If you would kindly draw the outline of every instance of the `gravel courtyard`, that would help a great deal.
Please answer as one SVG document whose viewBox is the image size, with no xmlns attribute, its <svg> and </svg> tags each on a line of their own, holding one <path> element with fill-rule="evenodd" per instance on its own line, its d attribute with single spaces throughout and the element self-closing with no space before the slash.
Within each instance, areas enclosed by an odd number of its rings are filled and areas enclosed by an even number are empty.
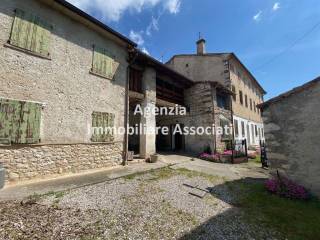
<svg viewBox="0 0 320 240">
<path fill-rule="evenodd" d="M 237 198 L 242 188 L 230 187 L 223 178 L 184 169 L 163 168 L 146 173 L 133 175 L 94 185 L 63 192 L 50 193 L 43 195 L 35 195 L 21 202 L 0 202 L 0 239 L 6 240 L 17 239 L 62 239 L 180 239 L 276 239 L 276 234 L 270 232 L 253 223 L 248 222 L 241 209 L 237 207 Z"/>
</svg>

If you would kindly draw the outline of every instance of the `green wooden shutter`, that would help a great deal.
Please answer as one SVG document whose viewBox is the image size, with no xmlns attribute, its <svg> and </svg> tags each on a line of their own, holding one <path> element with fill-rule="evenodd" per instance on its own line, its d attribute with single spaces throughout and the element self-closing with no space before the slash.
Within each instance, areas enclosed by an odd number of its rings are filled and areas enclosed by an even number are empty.
<svg viewBox="0 0 320 240">
<path fill-rule="evenodd" d="M 106 49 L 96 46 L 94 46 L 93 62 L 92 67 L 92 72 L 105 77 L 109 79 L 113 79 L 119 66 L 119 63 L 114 60 L 114 59 L 109 56 L 111 55 Z"/>
<path fill-rule="evenodd" d="M 107 132 L 106 133 L 105 128 L 114 126 L 114 121 L 115 115 L 110 113 L 97 112 L 93 112 L 92 117 L 92 127 L 95 128 L 91 139 L 93 143 L 94 142 L 106 142 L 113 141 L 114 139 L 113 133 Z M 98 128 L 100 128 L 104 131 L 100 132 Z"/>
<path fill-rule="evenodd" d="M 28 24 L 27 17 L 24 11 L 20 10 L 21 9 L 16 9 L 16 13 L 13 25 L 12 30 L 10 41 L 10 45 L 11 44 L 18 47 L 25 48 L 26 48 L 27 37 L 28 29 Z"/>
<path fill-rule="evenodd" d="M 16 143 L 24 143 L 29 144 L 34 143 L 38 143 L 40 139 L 40 131 L 41 111 L 41 107 L 39 104 L 28 102 L 21 102 L 20 122 L 19 127 L 19 136 L 20 136 Z"/>
<path fill-rule="evenodd" d="M 38 17 L 31 14 L 28 14 L 21 10 L 17 8 L 15 18 L 13 23 L 12 30 L 10 38 L 10 44 L 27 50 L 41 55 L 47 57 L 49 56 L 50 39 L 51 35 L 50 29 L 51 27 L 45 21 Z"/>
<path fill-rule="evenodd" d="M 13 135 L 13 115 L 16 114 L 16 111 L 20 111 L 19 106 L 16 102 L 7 100 L 5 99 L 0 99 L 0 144 L 10 144 L 12 140 Z"/>
<path fill-rule="evenodd" d="M 0 143 L 11 144 L 9 143 L 25 144 L 38 143 L 40 140 L 40 132 L 41 110 L 41 105 L 36 103 L 12 100 L 0 99 Z"/>
</svg>

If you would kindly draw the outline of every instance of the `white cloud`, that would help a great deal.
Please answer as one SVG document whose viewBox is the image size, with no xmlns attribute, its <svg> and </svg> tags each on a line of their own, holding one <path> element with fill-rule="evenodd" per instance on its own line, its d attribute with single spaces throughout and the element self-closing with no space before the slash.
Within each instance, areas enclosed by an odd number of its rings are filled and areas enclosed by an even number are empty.
<svg viewBox="0 0 320 240">
<path fill-rule="evenodd" d="M 156 19 L 153 15 L 151 21 L 146 30 L 146 35 L 151 36 L 153 30 L 154 31 L 159 31 L 159 20 L 161 16 L 160 14 Z"/>
<path fill-rule="evenodd" d="M 262 11 L 260 10 L 257 14 L 253 16 L 253 20 L 257 22 L 261 20 L 262 16 Z"/>
<path fill-rule="evenodd" d="M 129 10 L 134 11 L 140 13 L 144 8 L 153 7 L 158 6 L 156 5 L 162 4 L 163 8 L 170 13 L 175 14 L 179 12 L 181 4 L 181 0 L 67 0 L 71 3 L 85 11 L 93 12 L 104 20 L 113 21 L 119 21 L 125 11 Z"/>
<path fill-rule="evenodd" d="M 177 14 L 180 10 L 181 4 L 181 0 L 167 0 L 165 4 L 165 8 L 171 13 L 173 14 Z"/>
<path fill-rule="evenodd" d="M 276 10 L 280 9 L 280 4 L 281 3 L 277 2 L 273 5 L 273 9 L 272 7 L 273 11 L 278 11 Z"/>
<path fill-rule="evenodd" d="M 131 30 L 129 34 L 129 38 L 133 41 L 135 42 L 140 46 L 144 44 L 144 40 L 142 36 L 143 32 L 136 32 L 132 30 Z"/>
<path fill-rule="evenodd" d="M 144 47 L 141 49 L 142 52 L 148 55 L 150 55 L 149 51 Z"/>
</svg>

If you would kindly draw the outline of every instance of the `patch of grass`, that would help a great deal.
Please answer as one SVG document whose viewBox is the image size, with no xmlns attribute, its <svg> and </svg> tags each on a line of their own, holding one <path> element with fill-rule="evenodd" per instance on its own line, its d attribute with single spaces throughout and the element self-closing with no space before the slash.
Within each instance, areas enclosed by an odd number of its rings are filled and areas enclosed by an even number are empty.
<svg viewBox="0 0 320 240">
<path fill-rule="evenodd" d="M 177 173 L 186 176 L 190 178 L 198 177 L 202 177 L 212 182 L 214 182 L 220 179 L 224 179 L 225 178 L 213 175 L 203 173 L 195 171 L 192 171 L 185 168 L 181 168 L 174 170 Z"/>
<path fill-rule="evenodd" d="M 33 194 L 29 196 L 27 197 L 29 198 L 27 198 L 29 202 L 37 202 L 41 199 L 43 195 L 36 193 Z"/>
<path fill-rule="evenodd" d="M 157 181 L 171 178 L 172 177 L 178 175 L 183 175 L 189 178 L 200 177 L 202 177 L 208 180 L 213 182 L 224 178 L 216 176 L 189 170 L 185 168 L 183 168 L 173 169 L 169 167 L 165 167 L 160 169 L 152 170 L 142 173 L 137 173 L 122 177 L 125 179 L 130 180 L 136 179 L 134 178 L 147 174 L 152 174 L 153 177 L 146 180 L 147 181 Z"/>
<path fill-rule="evenodd" d="M 311 239 L 309 240 L 319 239 L 320 233 L 320 201 L 314 198 L 314 199 L 307 201 L 285 199 L 269 193 L 264 187 L 263 183 L 238 183 L 236 184 L 241 193 L 238 200 L 239 207 L 244 211 L 248 221 L 257 224 L 274 229 L 288 239 L 298 240 L 302 239 L 304 240 Z"/>
<path fill-rule="evenodd" d="M 256 163 L 262 164 L 261 163 L 261 156 L 259 155 L 257 155 L 255 159 L 250 159 L 249 161 Z"/>
<path fill-rule="evenodd" d="M 139 172 L 124 176 L 123 175 L 123 179 L 130 180 L 132 180 L 136 178 L 137 177 L 139 177 L 145 175 L 145 174 L 154 172 L 156 170 L 151 170 L 148 172 Z"/>
<path fill-rule="evenodd" d="M 45 194 L 39 196 L 52 196 L 56 198 L 57 199 L 58 199 L 62 198 L 65 194 L 65 192 L 63 191 L 53 192 L 55 191 L 51 191 Z"/>
<path fill-rule="evenodd" d="M 27 198 L 28 202 L 33 202 L 35 203 L 41 200 L 43 197 L 47 197 L 51 196 L 55 198 L 55 199 L 53 204 L 56 205 L 60 202 L 60 200 L 65 194 L 65 192 L 61 191 L 57 192 L 51 191 L 44 194 L 41 194 L 35 193 Z"/>
</svg>

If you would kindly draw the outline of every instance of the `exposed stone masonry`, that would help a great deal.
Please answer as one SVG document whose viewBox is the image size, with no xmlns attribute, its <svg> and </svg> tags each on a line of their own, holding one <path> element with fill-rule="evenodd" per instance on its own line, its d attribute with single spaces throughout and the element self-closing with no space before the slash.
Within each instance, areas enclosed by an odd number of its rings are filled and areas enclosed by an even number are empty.
<svg viewBox="0 0 320 240">
<path fill-rule="evenodd" d="M 6 179 L 9 181 L 19 181 L 37 178 L 42 178 L 57 174 L 73 173 L 85 170 L 95 169 L 115 166 L 121 164 L 122 160 L 122 143 L 112 143 L 108 144 L 88 144 L 66 145 L 27 146 L 17 146 L 2 148 L 0 152 L 0 159 L 6 169 Z"/>
</svg>

